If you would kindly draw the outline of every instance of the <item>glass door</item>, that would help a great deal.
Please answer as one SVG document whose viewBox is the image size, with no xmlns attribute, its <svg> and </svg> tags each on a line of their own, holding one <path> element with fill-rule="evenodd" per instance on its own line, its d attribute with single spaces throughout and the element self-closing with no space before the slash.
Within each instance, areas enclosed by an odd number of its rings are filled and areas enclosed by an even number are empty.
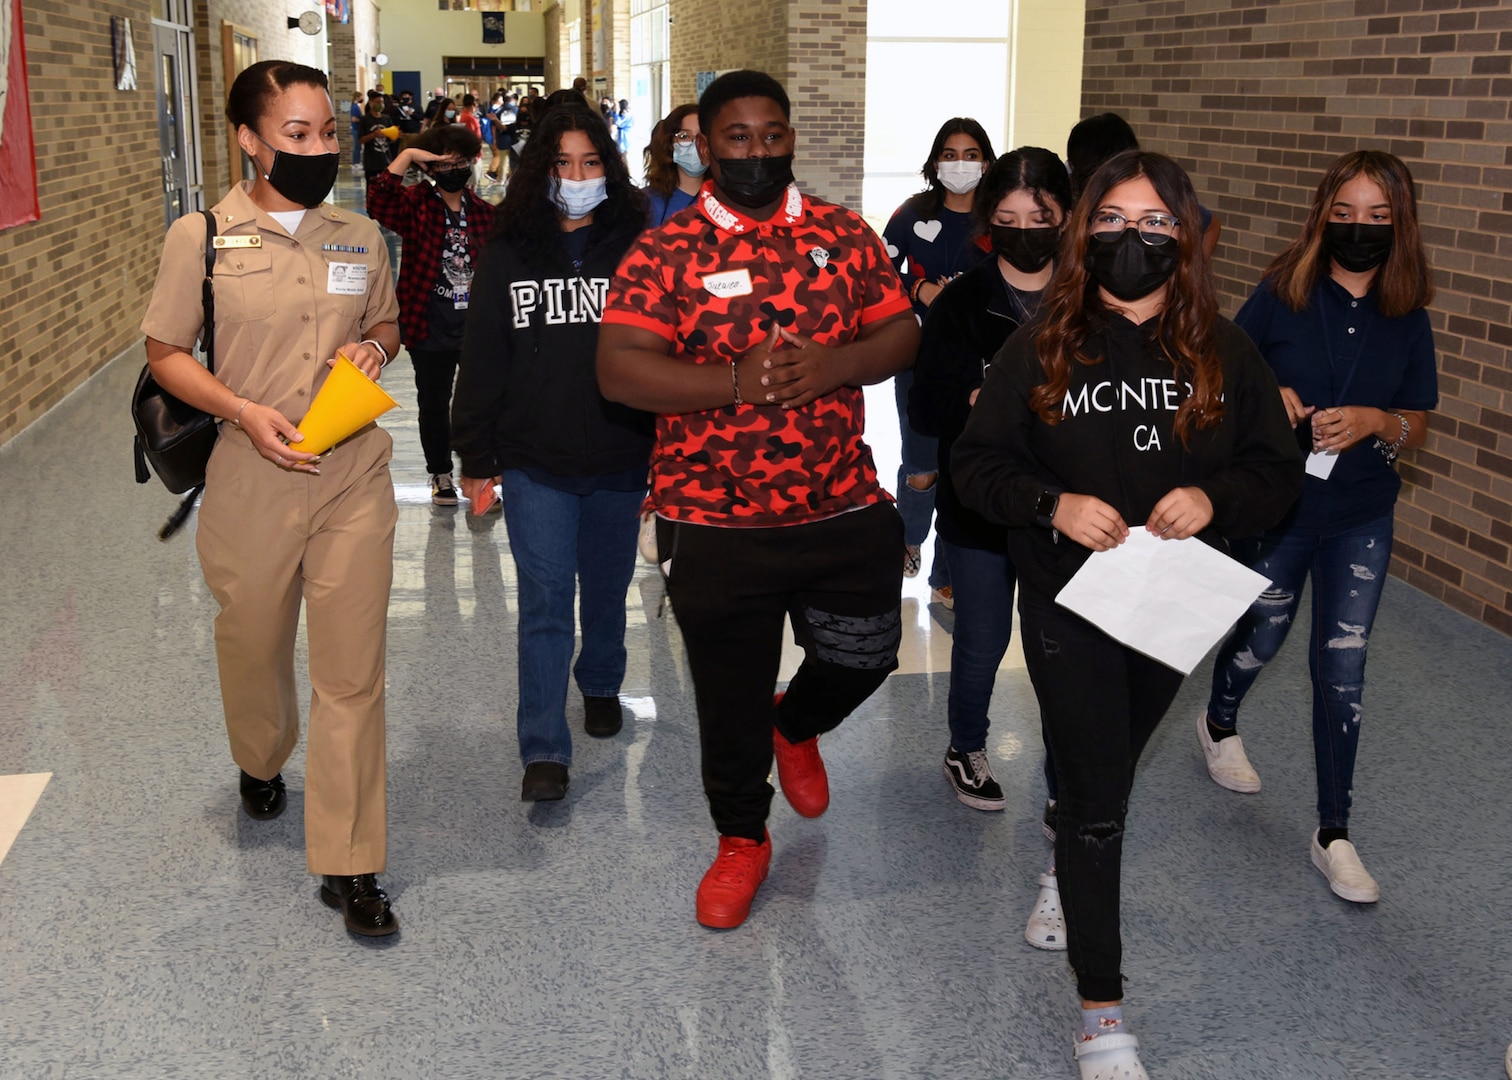
<svg viewBox="0 0 1512 1080">
<path fill-rule="evenodd" d="M 154 60 L 158 125 L 165 217 L 165 227 L 184 214 L 196 211 L 204 207 L 202 165 L 197 122 L 193 38 L 189 22 L 188 0 L 163 0 L 162 10 L 168 18 L 153 20 Z"/>
</svg>

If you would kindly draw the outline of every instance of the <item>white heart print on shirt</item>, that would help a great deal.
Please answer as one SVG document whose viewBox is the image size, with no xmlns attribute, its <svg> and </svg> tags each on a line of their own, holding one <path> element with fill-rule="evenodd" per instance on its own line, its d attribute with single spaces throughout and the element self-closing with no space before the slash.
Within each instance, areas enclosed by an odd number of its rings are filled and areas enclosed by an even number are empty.
<svg viewBox="0 0 1512 1080">
<path fill-rule="evenodd" d="M 913 228 L 914 233 L 926 242 L 933 243 L 942 230 L 943 226 L 942 222 L 938 220 L 916 222 Z"/>
<path fill-rule="evenodd" d="M 890 259 L 897 259 L 899 255 L 899 249 L 889 242 L 884 241 L 885 245 L 886 251 Z"/>
</svg>

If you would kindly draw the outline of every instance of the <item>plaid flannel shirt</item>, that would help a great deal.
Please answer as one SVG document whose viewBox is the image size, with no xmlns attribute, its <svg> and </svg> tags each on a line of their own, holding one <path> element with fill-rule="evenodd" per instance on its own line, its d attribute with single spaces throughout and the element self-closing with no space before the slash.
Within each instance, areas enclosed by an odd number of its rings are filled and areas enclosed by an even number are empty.
<svg viewBox="0 0 1512 1080">
<path fill-rule="evenodd" d="M 405 347 L 421 347 L 428 336 L 429 297 L 441 274 L 441 260 L 445 230 L 445 206 L 438 194 L 426 182 L 406 187 L 401 178 L 386 170 L 368 179 L 367 208 L 370 218 L 401 236 L 403 246 L 397 292 L 400 309 L 399 327 Z M 467 188 L 463 193 L 467 224 L 469 254 L 476 269 L 480 250 L 492 226 L 495 209 Z"/>
</svg>

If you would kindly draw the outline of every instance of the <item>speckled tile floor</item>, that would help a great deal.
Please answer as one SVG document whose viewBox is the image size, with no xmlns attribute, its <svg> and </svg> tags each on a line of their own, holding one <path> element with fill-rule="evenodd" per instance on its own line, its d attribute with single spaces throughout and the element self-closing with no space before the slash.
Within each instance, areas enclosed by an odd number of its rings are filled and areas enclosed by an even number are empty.
<svg viewBox="0 0 1512 1080">
<path fill-rule="evenodd" d="M 1010 800 L 1006 814 L 979 814 L 954 801 L 941 774 L 949 616 L 929 609 L 922 578 L 908 584 L 911 662 L 824 744 L 835 800 L 824 819 L 804 821 L 777 799 L 773 872 L 744 928 L 710 933 L 692 920 L 692 892 L 715 846 L 699 784 L 691 686 L 655 570 L 642 566 L 629 594 L 633 722 L 614 740 L 577 739 L 571 795 L 561 804 L 522 805 L 514 736 L 514 575 L 502 522 L 434 509 L 425 500 L 406 360 L 388 379 L 407 409 L 393 418 L 400 513 L 390 631 L 390 889 L 405 926 L 398 938 L 366 943 L 346 936 L 302 868 L 303 753 L 289 763 L 290 812 L 270 824 L 241 816 L 215 688 L 210 599 L 188 534 L 161 545 L 153 533 L 174 502 L 159 486 L 131 484 L 126 400 L 142 355 L 134 349 L 0 452 L 0 775 L 52 773 L 0 867 L 0 1078 L 292 1077 L 327 1078 L 1070 1078 L 1074 988 L 1063 957 L 1028 948 L 1021 935 L 1044 859 L 1036 713 L 1027 677 L 1010 661 L 998 681 L 990 749 Z M 1512 820 L 1498 731 L 1512 696 L 1512 643 L 1392 580 L 1373 641 L 1354 835 L 1384 894 L 1372 909 L 1336 901 L 1308 862 L 1312 778 L 1303 651 L 1293 641 L 1253 692 L 1243 725 L 1265 792 L 1238 797 L 1208 782 L 1190 727 L 1206 682 L 1190 680 L 1147 754 L 1131 805 L 1124 890 L 1128 1010 L 1155 1078 L 1341 1077 L 1492 1080 L 1512 1031 L 1512 946 L 1506 933 Z M 897 459 L 885 387 L 871 413 L 880 463 Z"/>
</svg>

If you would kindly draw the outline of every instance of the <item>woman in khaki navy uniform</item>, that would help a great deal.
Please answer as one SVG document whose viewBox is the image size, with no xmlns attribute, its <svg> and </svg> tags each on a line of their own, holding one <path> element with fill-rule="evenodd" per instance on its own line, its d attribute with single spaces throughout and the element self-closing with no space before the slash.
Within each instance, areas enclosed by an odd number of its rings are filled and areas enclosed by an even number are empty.
<svg viewBox="0 0 1512 1080">
<path fill-rule="evenodd" d="M 243 151 L 257 164 L 258 179 L 240 183 L 213 210 L 218 234 L 214 274 L 216 358 L 213 376 L 188 352 L 201 333 L 205 227 L 203 215 L 189 214 L 171 226 L 143 330 L 153 375 L 169 392 L 224 420 L 208 469 L 196 540 L 206 582 L 220 604 L 215 636 L 224 711 L 245 812 L 257 819 L 277 817 L 287 800 L 280 771 L 296 744 L 300 723 L 292 668 L 300 602 L 305 600 L 312 695 L 308 736 L 305 816 L 308 868 L 325 878 L 319 895 L 360 935 L 389 935 L 398 925 L 375 875 L 386 868 L 384 688 L 385 633 L 396 509 L 389 469 L 391 438 L 372 424 L 319 458 L 298 449 L 297 426 L 339 352 L 375 379 L 399 345 L 398 312 L 385 244 L 370 219 L 324 204 L 340 163 L 335 118 L 323 72 L 286 61 L 265 61 L 240 73 L 229 94 L 226 113 Z"/>
</svg>

